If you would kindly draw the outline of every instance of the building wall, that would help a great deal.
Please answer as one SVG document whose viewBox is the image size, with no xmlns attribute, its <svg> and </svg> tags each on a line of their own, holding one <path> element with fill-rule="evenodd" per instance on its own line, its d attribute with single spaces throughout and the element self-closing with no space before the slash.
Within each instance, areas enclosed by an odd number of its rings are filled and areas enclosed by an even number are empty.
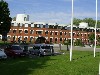
<svg viewBox="0 0 100 75">
<path fill-rule="evenodd" d="M 66 30 L 62 29 L 64 30 L 60 29 L 48 28 L 40 28 L 32 27 L 29 25 L 28 27 L 22 26 L 12 26 L 9 32 L 7 37 L 9 37 L 8 41 L 13 41 L 13 37 L 15 37 L 15 40 L 18 41 L 18 38 L 21 37 L 20 41 L 21 40 L 26 40 L 23 38 L 27 37 L 27 40 L 25 41 L 29 42 L 31 37 L 33 37 L 32 41 L 33 43 L 36 39 L 37 38 L 40 36 L 42 36 L 46 38 L 49 42 L 58 43 L 62 43 L 65 41 L 63 40 L 71 39 L 71 35 L 70 37 L 71 33 L 70 30 Z M 92 32 L 88 32 L 80 30 L 73 30 L 73 38 L 74 40 L 79 39 L 81 39 L 83 41 L 81 42 L 88 43 L 88 37 L 91 33 L 95 33 L 91 31 Z M 100 32 L 97 32 L 97 36 L 99 36 L 100 36 L 99 33 L 100 35 Z M 33 33 L 30 32 L 33 31 Z M 49 40 L 53 39 L 52 40 L 52 41 Z M 20 33 L 18 32 L 21 31 Z M 46 33 L 47 31 L 47 35 Z M 15 31 L 17 32 L 14 32 Z"/>
</svg>

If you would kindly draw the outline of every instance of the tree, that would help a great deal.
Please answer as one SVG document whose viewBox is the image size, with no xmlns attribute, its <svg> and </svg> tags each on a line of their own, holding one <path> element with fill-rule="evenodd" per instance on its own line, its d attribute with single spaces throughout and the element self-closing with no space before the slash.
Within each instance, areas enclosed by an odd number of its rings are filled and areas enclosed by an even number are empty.
<svg viewBox="0 0 100 75">
<path fill-rule="evenodd" d="M 11 27 L 11 23 L 12 19 L 13 18 L 9 17 L 10 13 L 8 6 L 8 3 L 2 0 L 0 2 L 0 34 L 3 34 L 1 35 L 6 34 L 9 32 L 9 31 Z"/>
<path fill-rule="evenodd" d="M 68 44 L 69 46 L 69 44 L 68 40 L 65 40 L 64 43 L 64 45 L 68 46 L 67 47 L 67 51 L 69 51 Z"/>
<path fill-rule="evenodd" d="M 82 46 L 82 41 L 80 39 L 76 39 L 78 40 L 75 40 L 75 45 L 78 46 Z"/>
<path fill-rule="evenodd" d="M 80 19 L 74 18 L 73 23 L 74 25 L 79 26 L 79 23 L 83 21 Z"/>
<path fill-rule="evenodd" d="M 100 46 L 100 37 L 98 37 L 97 40 Z"/>
<path fill-rule="evenodd" d="M 97 25 L 98 28 L 100 28 L 100 20 L 98 20 Z"/>
<path fill-rule="evenodd" d="M 92 34 L 90 34 L 88 38 L 91 43 L 93 44 L 94 43 L 95 35 L 93 32 Z"/>
<path fill-rule="evenodd" d="M 12 20 L 15 21 L 16 21 L 16 17 L 13 17 Z"/>
<path fill-rule="evenodd" d="M 88 26 L 93 27 L 95 26 L 95 20 L 94 20 L 91 18 L 86 18 L 82 20 L 84 21 L 83 22 L 89 23 L 88 24 Z"/>
</svg>

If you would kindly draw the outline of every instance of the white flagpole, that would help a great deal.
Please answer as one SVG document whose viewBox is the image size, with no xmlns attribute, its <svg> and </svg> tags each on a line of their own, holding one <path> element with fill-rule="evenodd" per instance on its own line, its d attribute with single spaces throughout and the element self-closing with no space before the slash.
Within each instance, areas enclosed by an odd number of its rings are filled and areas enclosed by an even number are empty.
<svg viewBox="0 0 100 75">
<path fill-rule="evenodd" d="M 72 45 L 73 41 L 73 36 L 72 38 L 73 34 L 73 8 L 74 0 L 72 0 L 72 11 L 71 24 L 71 42 L 70 55 L 70 62 L 72 59 L 72 47 L 73 43 Z"/>
<path fill-rule="evenodd" d="M 94 57 L 95 57 L 96 45 L 96 34 L 97 22 L 97 0 L 96 1 L 96 18 L 95 29 L 95 40 L 94 51 Z"/>
</svg>

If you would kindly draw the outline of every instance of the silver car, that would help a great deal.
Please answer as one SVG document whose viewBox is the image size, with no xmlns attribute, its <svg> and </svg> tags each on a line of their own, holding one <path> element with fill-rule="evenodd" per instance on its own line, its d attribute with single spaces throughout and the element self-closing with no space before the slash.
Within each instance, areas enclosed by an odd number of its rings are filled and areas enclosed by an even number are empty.
<svg viewBox="0 0 100 75">
<path fill-rule="evenodd" d="M 29 50 L 31 54 L 40 56 L 49 55 L 53 55 L 54 51 L 53 46 L 52 46 L 49 44 L 34 44 L 32 48 Z"/>
<path fill-rule="evenodd" d="M 1 50 L 0 48 L 0 59 L 6 59 L 7 57 L 7 56 L 2 48 Z"/>
</svg>

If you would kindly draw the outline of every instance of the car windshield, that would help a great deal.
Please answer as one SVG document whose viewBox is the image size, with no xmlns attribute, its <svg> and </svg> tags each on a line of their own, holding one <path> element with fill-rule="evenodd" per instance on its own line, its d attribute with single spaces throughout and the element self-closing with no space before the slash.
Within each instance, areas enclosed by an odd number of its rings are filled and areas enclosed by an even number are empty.
<svg viewBox="0 0 100 75">
<path fill-rule="evenodd" d="M 12 49 L 15 50 L 22 50 L 20 46 L 12 46 Z"/>
<path fill-rule="evenodd" d="M 50 46 L 41 46 L 42 49 L 50 49 Z"/>
<path fill-rule="evenodd" d="M 33 49 L 40 49 L 40 47 L 38 46 L 34 46 Z"/>
</svg>

